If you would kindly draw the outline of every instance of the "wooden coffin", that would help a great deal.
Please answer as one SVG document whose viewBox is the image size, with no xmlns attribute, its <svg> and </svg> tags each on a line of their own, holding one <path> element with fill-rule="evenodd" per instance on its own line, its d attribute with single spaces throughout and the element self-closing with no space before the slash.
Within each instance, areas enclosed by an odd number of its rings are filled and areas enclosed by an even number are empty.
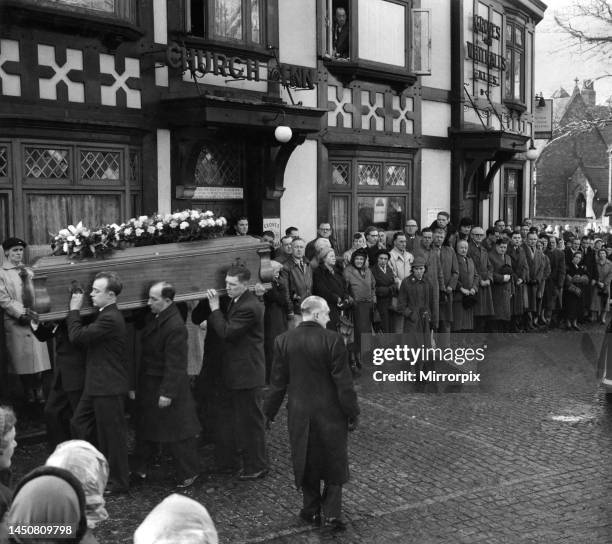
<svg viewBox="0 0 612 544">
<path fill-rule="evenodd" d="M 41 321 L 59 320 L 67 316 L 72 281 L 82 285 L 86 295 L 81 313 L 90 313 L 94 312 L 89 294 L 96 274 L 103 271 L 113 271 L 119 274 L 124 288 L 118 298 L 118 307 L 123 310 L 145 307 L 148 299 L 148 290 L 152 283 L 159 281 L 168 281 L 176 287 L 176 301 L 196 300 L 204 297 L 204 291 L 211 289 L 225 289 L 224 277 L 227 270 L 232 264 L 243 264 L 251 271 L 251 283 L 270 281 L 272 274 L 270 263 L 270 247 L 252 236 L 228 236 L 207 240 L 192 242 L 156 245 L 130 248 L 115 251 L 112 255 L 104 259 L 71 260 L 66 256 L 50 256 L 39 258 L 32 267 L 34 271 L 34 310 L 39 313 Z"/>
</svg>

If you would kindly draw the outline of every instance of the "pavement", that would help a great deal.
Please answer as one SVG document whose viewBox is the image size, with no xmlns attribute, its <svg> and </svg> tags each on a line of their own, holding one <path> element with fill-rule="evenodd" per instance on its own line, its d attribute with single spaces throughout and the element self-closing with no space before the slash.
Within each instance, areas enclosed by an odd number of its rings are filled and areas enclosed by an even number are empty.
<svg viewBox="0 0 612 544">
<path fill-rule="evenodd" d="M 344 488 L 344 512 L 348 527 L 345 533 L 331 533 L 305 524 L 297 518 L 302 496 L 294 489 L 284 408 L 268 434 L 271 472 L 263 481 L 241 482 L 230 476 L 206 476 L 185 493 L 205 504 L 216 524 L 220 543 L 428 543 L 612 543 L 612 518 L 608 504 L 611 494 L 612 409 L 607 406 L 595 380 L 594 361 L 603 337 L 601 328 L 592 326 L 585 332 L 560 331 L 489 338 L 486 359 L 479 364 L 480 382 L 455 393 L 416 393 L 411 383 L 379 384 L 372 380 L 373 367 L 367 367 L 356 383 L 362 412 L 360 426 L 350 437 L 349 451 L 351 480 Z M 110 518 L 94 531 L 101 544 L 127 542 L 146 514 L 171 491 L 161 475 L 123 497 L 111 497 L 106 504 Z M 20 472 L 38 464 L 44 457 L 44 446 L 30 445 L 18 449 L 14 462 Z M 201 450 L 205 463 L 211 458 L 210 448 Z"/>
</svg>

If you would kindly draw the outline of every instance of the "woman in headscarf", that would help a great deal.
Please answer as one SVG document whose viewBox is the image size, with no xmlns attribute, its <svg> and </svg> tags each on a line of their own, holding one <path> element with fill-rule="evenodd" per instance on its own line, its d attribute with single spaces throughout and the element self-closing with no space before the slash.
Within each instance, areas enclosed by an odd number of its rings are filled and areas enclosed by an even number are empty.
<svg viewBox="0 0 612 544">
<path fill-rule="evenodd" d="M 340 310 L 344 308 L 348 297 L 348 293 L 346 283 L 337 265 L 335 250 L 330 247 L 323 247 L 318 254 L 318 266 L 313 272 L 313 283 L 312 294 L 319 296 L 325 299 L 330 309 L 330 320 L 327 325 L 327 329 L 337 331 L 340 323 Z"/>
<path fill-rule="evenodd" d="M 150 512 L 134 533 L 134 544 L 218 544 L 218 538 L 215 526 L 208 512 L 204 506 L 192 499 L 178 494 L 173 494 L 167 497 Z"/>
<path fill-rule="evenodd" d="M 47 346 L 36 339 L 30 327 L 29 309 L 31 311 L 34 301 L 32 280 L 33 274 L 32 269 L 25 267 L 23 263 L 26 242 L 17 238 L 8 238 L 2 243 L 5 259 L 0 268 L 0 309 L 4 310 L 4 324 L 6 345 L 9 357 L 9 372 L 20 376 L 27 402 L 44 402 L 41 379 L 41 372 L 50 369 L 50 361 Z"/>
<path fill-rule="evenodd" d="M 87 526 L 91 529 L 95 528 L 98 523 L 109 518 L 105 507 L 104 492 L 108 480 L 109 470 L 108 463 L 104 455 L 88 442 L 81 440 L 72 440 L 59 444 L 46 461 L 46 465 L 65 469 L 72 473 L 81 483 L 86 499 Z"/>
<path fill-rule="evenodd" d="M 38 526 L 42 527 L 57 526 L 61 533 L 44 537 L 39 534 L 36 539 L 36 544 L 63 544 L 72 543 L 97 544 L 97 541 L 87 527 L 86 506 L 85 494 L 78 479 L 66 469 L 44 466 L 35 469 L 25 476 L 16 487 L 12 504 L 4 519 L 4 537 L 9 544 L 32 543 L 32 534 L 24 535 L 16 534 L 13 528 L 21 526 L 29 527 Z"/>
<path fill-rule="evenodd" d="M 459 239 L 456 244 L 456 250 L 459 274 L 453 295 L 453 315 L 452 330 L 453 332 L 473 330 L 474 325 L 473 320 L 473 307 L 476 302 L 476 294 L 478 290 L 479 277 L 476 270 L 474 262 L 468 254 L 468 240 Z"/>
<path fill-rule="evenodd" d="M 9 488 L 10 472 L 11 462 L 14 451 L 17 444 L 15 440 L 16 426 L 16 418 L 14 412 L 10 407 L 0 406 L 0 522 L 11 503 L 12 494 Z"/>
<path fill-rule="evenodd" d="M 377 264 L 370 269 L 375 279 L 376 306 L 381 322 L 381 331 L 384 333 L 391 333 L 391 313 L 392 299 L 397 296 L 398 292 L 395 275 L 390 265 L 389 267 L 390 252 L 386 249 L 380 249 L 376 255 Z"/>
<path fill-rule="evenodd" d="M 513 292 L 513 285 L 512 281 L 513 277 L 512 261 L 506 253 L 508 244 L 506 238 L 500 238 L 495 243 L 495 248 L 489 254 L 489 260 L 492 266 L 492 271 L 493 283 L 492 294 L 494 309 L 494 319 L 496 323 L 495 331 L 500 332 L 507 332 L 509 329 L 509 325 L 512 313 L 511 308 L 511 299 Z"/>
<path fill-rule="evenodd" d="M 361 334 L 372 333 L 373 317 L 373 312 L 376 303 L 375 286 L 375 280 L 367 261 L 367 253 L 366 249 L 359 249 L 353 253 L 350 264 L 344 271 L 344 277 L 348 286 L 348 292 L 354 301 L 353 306 L 354 338 L 355 338 L 354 353 L 355 360 L 358 368 L 361 367 L 360 357 L 361 343 Z"/>
</svg>

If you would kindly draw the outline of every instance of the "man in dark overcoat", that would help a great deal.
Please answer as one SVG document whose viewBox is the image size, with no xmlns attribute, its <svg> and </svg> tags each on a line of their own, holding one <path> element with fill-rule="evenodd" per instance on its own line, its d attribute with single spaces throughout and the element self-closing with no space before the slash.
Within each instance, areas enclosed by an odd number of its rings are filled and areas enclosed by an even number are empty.
<svg viewBox="0 0 612 544">
<path fill-rule="evenodd" d="M 216 290 L 208 290 L 206 294 L 211 312 L 208 316 L 208 327 L 213 330 L 221 345 L 220 355 L 221 359 L 222 384 L 218 385 L 221 400 L 228 408 L 221 423 L 231 427 L 231 433 L 224 433 L 215 440 L 215 446 L 220 449 L 228 460 L 235 459 L 238 453 L 243 464 L 239 480 L 252 480 L 264 477 L 267 473 L 267 458 L 265 440 L 265 421 L 262 409 L 262 388 L 265 383 L 264 329 L 264 306 L 255 295 L 248 290 L 250 271 L 243 266 L 232 266 L 226 273 L 225 284 L 230 300 L 224 312 Z"/>
<path fill-rule="evenodd" d="M 333 530 L 341 530 L 345 527 L 341 519 L 342 485 L 349 480 L 347 434 L 356 427 L 359 410 L 348 361 L 348 354 L 342 338 L 338 333 L 325 329 L 329 318 L 329 308 L 325 300 L 314 295 L 303 301 L 301 307 L 303 322 L 295 329 L 277 337 L 269 393 L 265 403 L 264 411 L 269 421 L 274 419 L 288 391 L 288 425 L 296 487 L 303 489 L 303 507 L 299 516 L 306 521 L 318 524 L 321 520 Z M 321 493 L 321 480 L 325 486 Z"/>
<path fill-rule="evenodd" d="M 129 480 L 127 437 L 127 427 L 124 411 L 124 401 L 130 387 L 128 363 L 125 357 L 127 346 L 125 321 L 116 304 L 117 298 L 122 289 L 122 284 L 117 274 L 113 272 L 102 272 L 96 275 L 90 295 L 94 306 L 98 308 L 97 318 L 86 327 L 82 322 L 80 314 L 83 298 L 83 293 L 74 293 L 71 298 L 67 323 L 70 343 L 82 345 L 86 350 L 84 390 L 71 422 L 73 435 L 77 438 L 92 441 L 107 459 L 109 463 L 110 473 L 107 491 L 111 493 L 123 493 L 128 490 Z"/>
<path fill-rule="evenodd" d="M 174 301 L 175 291 L 172 285 L 163 281 L 150 287 L 148 303 L 151 310 L 142 333 L 142 348 L 136 395 L 138 406 L 137 441 L 138 467 L 137 474 L 141 479 L 146 477 L 148 466 L 156 451 L 157 443 L 167 444 L 175 460 L 178 483 L 177 487 L 186 488 L 194 483 L 200 472 L 196 446 L 196 438 L 200 430 L 187 372 L 188 355 L 187 330 L 184 321 Z"/>
<path fill-rule="evenodd" d="M 40 323 L 37 319 L 33 319 L 31 324 L 34 334 L 39 341 L 44 342 L 54 339 L 55 347 L 55 352 L 52 382 L 44 410 L 45 421 L 47 430 L 47 440 L 52 451 L 58 444 L 71 439 L 70 422 L 79 403 L 83 390 L 85 378 L 85 364 L 86 353 L 83 348 L 70 342 L 66 322 L 52 323 Z M 90 319 L 84 318 L 84 324 L 90 323 Z"/>
</svg>

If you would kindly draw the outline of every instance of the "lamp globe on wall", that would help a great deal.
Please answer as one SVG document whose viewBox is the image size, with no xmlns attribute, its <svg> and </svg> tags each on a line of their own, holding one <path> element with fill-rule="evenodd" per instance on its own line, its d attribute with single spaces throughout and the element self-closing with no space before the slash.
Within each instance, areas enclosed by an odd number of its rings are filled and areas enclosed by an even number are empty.
<svg viewBox="0 0 612 544">
<path fill-rule="evenodd" d="M 525 157 L 530 161 L 534 161 L 538 158 L 539 154 L 539 152 L 535 147 L 533 139 L 530 139 L 530 145 L 529 149 L 525 152 Z"/>
<path fill-rule="evenodd" d="M 292 137 L 292 129 L 288 126 L 284 125 L 280 125 L 275 128 L 274 135 L 277 141 L 281 143 L 286 143 L 290 141 Z"/>
</svg>

